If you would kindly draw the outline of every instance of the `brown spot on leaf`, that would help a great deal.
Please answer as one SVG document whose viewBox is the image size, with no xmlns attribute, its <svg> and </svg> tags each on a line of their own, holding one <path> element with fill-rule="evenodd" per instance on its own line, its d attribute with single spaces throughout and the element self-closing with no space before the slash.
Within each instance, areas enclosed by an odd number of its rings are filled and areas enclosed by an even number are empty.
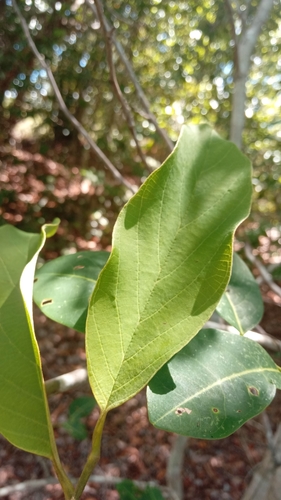
<svg viewBox="0 0 281 500">
<path fill-rule="evenodd" d="M 249 386 L 251 387 L 248 387 L 248 390 L 252 395 L 257 396 L 259 395 L 259 392 L 257 388 L 253 386 Z"/>
<path fill-rule="evenodd" d="M 193 411 L 187 408 L 178 408 L 175 410 L 175 414 L 178 415 L 182 415 L 184 413 L 190 414 Z"/>
<path fill-rule="evenodd" d="M 53 299 L 45 299 L 41 302 L 41 306 L 43 306 L 53 303 Z"/>
<path fill-rule="evenodd" d="M 215 413 L 219 413 L 219 412 L 218 408 L 212 408 L 212 411 Z"/>
<path fill-rule="evenodd" d="M 34 278 L 34 282 L 35 284 L 38 280 L 38 278 Z"/>
<path fill-rule="evenodd" d="M 78 265 L 74 267 L 74 270 L 84 269 L 85 266 L 79 265 Z"/>
</svg>

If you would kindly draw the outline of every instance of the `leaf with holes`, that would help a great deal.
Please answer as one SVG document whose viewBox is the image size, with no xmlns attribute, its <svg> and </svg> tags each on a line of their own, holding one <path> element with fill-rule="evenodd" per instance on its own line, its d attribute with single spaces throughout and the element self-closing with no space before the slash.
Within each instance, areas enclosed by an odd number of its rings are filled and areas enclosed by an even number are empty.
<svg viewBox="0 0 281 500">
<path fill-rule="evenodd" d="M 262 317 L 264 308 L 261 293 L 259 287 L 250 271 L 238 254 L 234 253 L 231 278 L 226 291 L 223 295 L 217 307 L 217 311 L 229 324 L 233 326 L 242 334 L 249 330 L 258 324 Z"/>
<path fill-rule="evenodd" d="M 83 251 L 74 254 L 60 257 L 51 261 L 44 265 L 36 272 L 34 288 L 34 301 L 46 316 L 57 322 L 81 332 L 84 333 L 89 300 L 99 274 L 109 257 L 109 253 L 104 251 Z"/>
<path fill-rule="evenodd" d="M 258 344 L 247 338 L 216 330 L 204 329 L 199 332 L 197 336 L 161 369 L 150 382 L 147 392 L 149 419 L 155 427 L 187 436 L 203 439 L 216 439 L 228 436 L 240 427 L 248 420 L 263 411 L 270 403 L 275 396 L 276 388 L 281 389 L 281 374 L 279 369 L 265 350 Z"/>
<path fill-rule="evenodd" d="M 144 387 L 161 366 L 194 337 L 214 310 L 228 282 L 231 268 L 233 232 L 240 221 L 247 216 L 250 206 L 252 188 L 250 163 L 234 144 L 222 139 L 207 125 L 183 127 L 178 143 L 173 152 L 159 169 L 150 175 L 137 194 L 133 196 L 120 213 L 113 232 L 113 246 L 111 255 L 99 277 L 90 302 L 86 328 L 86 344 L 89 378 L 96 399 L 103 412 L 118 406 Z"/>
<path fill-rule="evenodd" d="M 38 254 L 43 245 L 47 236 L 52 236 L 56 230 L 58 223 L 43 225 L 41 235 L 22 232 L 14 227 L 8 225 L 0 227 L 0 373 L 0 432 L 14 445 L 27 451 L 51 458 L 54 452 L 55 446 L 43 382 L 39 352 L 34 332 L 32 316 L 32 292 L 34 273 Z"/>
</svg>

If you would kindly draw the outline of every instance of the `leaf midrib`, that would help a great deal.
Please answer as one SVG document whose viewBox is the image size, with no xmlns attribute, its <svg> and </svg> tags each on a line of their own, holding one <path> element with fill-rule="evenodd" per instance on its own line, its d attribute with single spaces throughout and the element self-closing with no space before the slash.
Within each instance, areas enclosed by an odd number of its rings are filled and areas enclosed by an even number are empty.
<svg viewBox="0 0 281 500">
<path fill-rule="evenodd" d="M 266 367 L 268 368 L 256 368 L 245 370 L 240 372 L 236 372 L 221 379 L 216 380 L 215 382 L 195 393 L 191 396 L 185 399 L 180 402 L 174 407 L 167 412 L 158 419 L 154 421 L 155 424 L 159 422 L 170 414 L 176 411 L 176 409 L 180 407 L 194 399 L 211 390 L 216 387 L 236 378 L 242 378 L 242 377 L 250 374 L 257 373 L 269 372 L 280 373 L 276 366 L 276 368 L 272 368 Z"/>
<path fill-rule="evenodd" d="M 76 278 L 91 282 L 92 283 L 96 283 L 97 280 L 91 279 L 84 276 L 73 274 L 64 274 L 52 272 L 42 272 L 40 276 L 39 272 L 37 275 L 34 276 L 39 280 L 41 276 L 42 277 L 45 276 L 43 277 L 53 276 L 63 278 L 68 278 L 72 279 Z"/>
<path fill-rule="evenodd" d="M 113 384 L 110 394 L 106 398 L 107 402 L 106 407 L 110 409 L 112 405 L 108 404 L 110 400 L 112 395 L 118 390 L 124 386 L 119 387 L 114 390 L 119 375 L 125 362 L 126 362 L 133 357 L 126 359 L 126 354 L 131 344 L 141 322 L 140 320 L 135 328 L 125 352 L 124 351 L 122 362 L 117 373 L 113 375 L 110 369 L 109 364 L 108 366 L 109 372 L 114 383 Z M 228 212 L 226 216 L 219 225 L 215 227 L 213 231 L 205 238 L 200 243 L 187 258 L 188 259 L 197 251 L 200 246 L 205 243 L 205 241 L 213 235 L 221 226 L 225 224 L 226 220 L 237 210 L 237 204 L 229 214 Z M 143 313 L 148 302 L 149 302 L 149 298 L 153 292 L 153 291 L 158 280 L 156 280 L 152 287 L 144 308 L 142 312 Z M 204 216 L 212 208 L 209 208 L 199 215 L 195 220 L 197 220 Z M 247 192 L 242 198 L 241 196 L 238 206 L 241 206 L 247 196 Z M 183 227 L 180 227 L 177 232 L 173 240 L 174 241 L 178 233 Z M 185 228 L 190 224 L 194 223 L 194 218 L 190 223 L 186 224 Z M 243 176 L 245 172 L 241 172 L 239 178 Z M 204 268 L 210 263 L 210 259 L 205 265 Z M 168 250 L 170 251 L 173 243 L 172 242 Z M 169 177 L 168 177 L 165 184 L 166 185 L 168 181 Z M 154 314 L 158 314 L 159 310 L 154 313 Z M 197 279 L 199 275 L 193 280 L 194 281 Z M 219 198 L 223 198 L 224 194 Z M 139 350 L 135 353 L 138 354 Z M 139 222 L 137 222 L 137 223 L 139 227 Z M 122 335 L 120 331 L 121 339 Z M 163 356 L 160 356 L 160 360 L 161 358 Z M 152 342 L 155 340 L 154 338 Z M 174 298 L 169 300 L 175 299 Z M 116 404 L 113 405 L 116 406 Z M 190 287 L 190 282 L 189 285 Z M 117 302 L 116 305 L 117 307 Z M 147 319 L 149 318 L 144 318 Z"/>
</svg>

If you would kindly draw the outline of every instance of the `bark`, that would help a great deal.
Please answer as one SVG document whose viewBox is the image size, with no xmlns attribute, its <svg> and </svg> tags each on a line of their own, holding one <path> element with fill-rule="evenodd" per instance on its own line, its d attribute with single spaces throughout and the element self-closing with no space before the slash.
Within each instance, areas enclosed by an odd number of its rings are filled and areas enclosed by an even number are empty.
<svg viewBox="0 0 281 500">
<path fill-rule="evenodd" d="M 273 6 L 274 0 L 260 0 L 260 2 L 253 20 L 248 28 L 245 19 L 241 18 L 242 24 L 242 32 L 238 37 L 235 33 L 235 29 L 234 12 L 231 4 L 231 0 L 226 0 L 226 4 L 230 15 L 235 44 L 235 56 L 234 89 L 232 103 L 232 112 L 231 119 L 230 140 L 240 148 L 242 147 L 242 135 L 245 122 L 246 83 L 251 65 L 251 58 L 262 27 L 269 17 L 271 10 Z"/>
</svg>

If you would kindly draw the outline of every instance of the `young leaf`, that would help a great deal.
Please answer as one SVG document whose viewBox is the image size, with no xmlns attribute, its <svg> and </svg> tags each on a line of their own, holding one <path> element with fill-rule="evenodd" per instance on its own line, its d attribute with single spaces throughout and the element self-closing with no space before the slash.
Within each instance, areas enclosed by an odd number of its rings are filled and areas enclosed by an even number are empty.
<svg viewBox="0 0 281 500">
<path fill-rule="evenodd" d="M 281 388 L 281 375 L 280 370 L 275 364 L 272 359 L 260 345 L 247 338 L 216 330 L 206 329 L 200 331 L 197 336 L 160 370 L 150 382 L 147 391 L 149 418 L 154 426 L 171 432 L 202 439 L 216 439 L 228 436 L 240 427 L 248 420 L 263 411 L 270 403 L 275 396 L 276 388 Z"/>
<path fill-rule="evenodd" d="M 27 451 L 51 458 L 53 454 L 53 437 L 43 383 L 39 351 L 34 332 L 32 314 L 32 292 L 34 272 L 38 254 L 44 244 L 46 237 L 55 233 L 58 223 L 43 225 L 41 234 L 25 233 L 9 225 L 0 227 L 0 374 L 0 432 L 14 445 Z"/>
<path fill-rule="evenodd" d="M 57 322 L 81 332 L 85 333 L 85 326 L 90 296 L 92 292 L 99 274 L 109 257 L 109 253 L 104 251 L 82 251 L 74 254 L 60 257 L 42 266 L 36 273 L 34 287 L 34 301 L 45 315 Z"/>
<path fill-rule="evenodd" d="M 227 289 L 223 295 L 217 307 L 218 312 L 227 322 L 233 326 L 242 334 L 249 330 L 258 324 L 262 317 L 264 308 L 260 290 L 252 274 L 243 260 L 234 252 L 233 261 L 232 274 Z"/>
<path fill-rule="evenodd" d="M 112 253 L 98 280 L 91 299 L 86 327 L 86 347 L 90 382 L 96 399 L 102 410 L 106 411 L 123 403 L 144 387 L 161 366 L 193 338 L 214 310 L 228 282 L 231 268 L 233 232 L 239 222 L 247 216 L 250 207 L 251 191 L 251 170 L 249 161 L 233 144 L 220 138 L 208 125 L 183 127 L 178 143 L 173 152 L 159 169 L 154 172 L 121 211 L 114 229 Z"/>
<path fill-rule="evenodd" d="M 75 399 L 69 406 L 68 419 L 62 426 L 77 440 L 82 440 L 86 438 L 88 434 L 85 426 L 81 419 L 88 416 L 92 411 L 96 404 L 94 397 L 84 396 Z"/>
<path fill-rule="evenodd" d="M 131 480 L 125 479 L 125 480 L 119 483 L 116 487 L 117 490 L 120 496 L 120 500 L 133 500 L 140 499 L 140 497 L 142 493 Z"/>
<path fill-rule="evenodd" d="M 147 486 L 147 488 L 143 491 L 136 487 L 134 483 L 130 480 L 126 479 L 118 484 L 116 488 L 120 496 L 120 500 L 164 500 L 161 492 L 158 488 Z"/>
</svg>

